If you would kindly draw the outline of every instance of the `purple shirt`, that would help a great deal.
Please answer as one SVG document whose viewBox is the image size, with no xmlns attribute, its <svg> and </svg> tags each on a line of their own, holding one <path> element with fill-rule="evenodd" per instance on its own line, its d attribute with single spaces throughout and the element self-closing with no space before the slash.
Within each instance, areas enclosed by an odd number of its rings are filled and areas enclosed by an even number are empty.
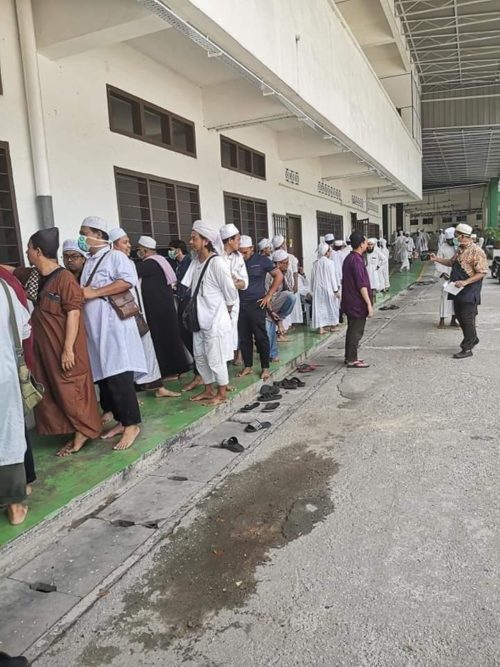
<svg viewBox="0 0 500 667">
<path fill-rule="evenodd" d="M 368 315 L 368 307 L 360 292 L 360 290 L 365 286 L 370 294 L 370 283 L 369 276 L 364 261 L 363 256 L 356 252 L 352 251 L 346 258 L 343 264 L 342 275 L 342 299 L 341 304 L 342 312 L 352 318 L 366 318 Z"/>
</svg>

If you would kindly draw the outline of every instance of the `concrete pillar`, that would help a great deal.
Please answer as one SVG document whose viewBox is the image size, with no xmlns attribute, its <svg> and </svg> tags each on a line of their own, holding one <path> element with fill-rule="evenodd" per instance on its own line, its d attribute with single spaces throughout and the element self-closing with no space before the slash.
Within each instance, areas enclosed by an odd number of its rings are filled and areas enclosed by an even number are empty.
<svg viewBox="0 0 500 667">
<path fill-rule="evenodd" d="M 54 221 L 47 152 L 38 64 L 38 60 L 31 0 L 16 0 L 16 9 L 18 25 L 20 47 L 23 67 L 25 92 L 30 134 L 32 159 L 40 225 L 45 228 L 54 226 Z"/>
<path fill-rule="evenodd" d="M 494 228 L 498 228 L 498 203 L 499 199 L 498 194 L 499 178 L 493 178 L 489 180 L 488 193 L 488 227 Z"/>
</svg>

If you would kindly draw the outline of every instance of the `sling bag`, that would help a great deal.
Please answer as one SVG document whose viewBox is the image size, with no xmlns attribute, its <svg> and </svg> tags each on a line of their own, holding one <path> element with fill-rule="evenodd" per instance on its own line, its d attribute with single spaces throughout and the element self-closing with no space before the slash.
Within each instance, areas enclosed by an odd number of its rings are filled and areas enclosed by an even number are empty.
<svg viewBox="0 0 500 667">
<path fill-rule="evenodd" d="M 192 333 L 199 332 L 201 328 L 199 324 L 197 309 L 197 298 L 205 272 L 210 262 L 216 255 L 211 255 L 206 261 L 205 265 L 202 270 L 199 280 L 194 292 L 190 298 L 182 314 L 182 324 L 186 330 Z"/>
<path fill-rule="evenodd" d="M 10 321 L 10 326 L 13 334 L 14 340 L 17 367 L 22 399 L 24 413 L 26 414 L 36 406 L 43 398 L 44 387 L 35 381 L 30 372 L 25 362 L 23 350 L 16 319 L 14 307 L 10 291 L 6 283 L 0 279 L 1 283 L 6 295 L 9 307 Z"/>
<path fill-rule="evenodd" d="M 132 293 L 129 289 L 122 293 L 106 297 L 120 319 L 123 320 L 133 317 L 137 318 L 140 313 L 140 309 L 136 302 Z M 84 286 L 85 287 L 89 287 L 92 280 L 101 263 L 110 251 L 108 251 L 100 258 L 90 275 Z"/>
</svg>

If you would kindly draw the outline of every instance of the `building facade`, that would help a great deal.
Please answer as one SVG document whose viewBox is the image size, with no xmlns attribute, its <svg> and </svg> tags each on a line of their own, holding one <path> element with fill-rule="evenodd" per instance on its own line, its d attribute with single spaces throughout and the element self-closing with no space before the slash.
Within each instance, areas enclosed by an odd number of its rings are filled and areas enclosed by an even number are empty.
<svg viewBox="0 0 500 667">
<path fill-rule="evenodd" d="M 249 3 L 220 0 L 143 0 L 35 0 L 3 0 L 0 4 L 0 77 L 0 262 L 20 263 L 28 237 L 42 226 L 58 225 L 62 238 L 76 238 L 83 217 L 101 215 L 113 226 L 123 226 L 135 241 L 141 233 L 154 235 L 163 249 L 175 238 L 187 239 L 193 221 L 201 217 L 217 227 L 230 221 L 255 239 L 283 232 L 290 248 L 310 268 L 319 238 L 329 232 L 345 238 L 354 227 L 376 236 L 382 234 L 382 204 L 417 201 L 421 196 L 421 153 L 412 113 L 402 112 L 359 39 L 333 0 L 319 0 L 313 4 L 279 0 Z M 411 74 L 411 66 L 399 56 L 393 67 Z M 392 14 L 383 14 L 394 40 L 403 38 L 390 23 Z M 374 1 L 371 6 L 379 12 L 391 3 Z"/>
</svg>

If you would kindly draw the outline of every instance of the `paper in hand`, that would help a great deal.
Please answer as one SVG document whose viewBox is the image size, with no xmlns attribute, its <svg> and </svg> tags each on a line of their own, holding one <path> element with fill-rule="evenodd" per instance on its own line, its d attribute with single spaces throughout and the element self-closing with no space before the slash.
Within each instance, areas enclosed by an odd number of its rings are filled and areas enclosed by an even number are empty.
<svg viewBox="0 0 500 667">
<path fill-rule="evenodd" d="M 446 281 L 443 286 L 444 290 L 448 293 L 453 295 L 457 295 L 459 293 L 463 290 L 463 287 L 457 287 L 455 283 L 455 282 L 450 281 Z"/>
</svg>

